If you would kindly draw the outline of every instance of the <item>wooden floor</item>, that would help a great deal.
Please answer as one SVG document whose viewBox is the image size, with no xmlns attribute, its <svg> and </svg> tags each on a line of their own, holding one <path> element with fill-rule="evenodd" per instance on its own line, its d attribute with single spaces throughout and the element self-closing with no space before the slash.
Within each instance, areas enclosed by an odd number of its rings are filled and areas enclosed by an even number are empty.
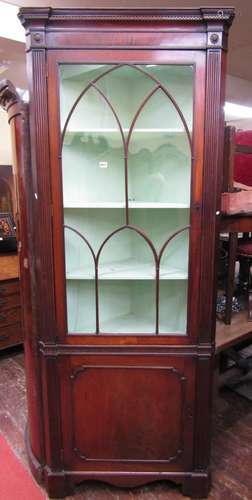
<svg viewBox="0 0 252 500">
<path fill-rule="evenodd" d="M 222 321 L 217 320 L 216 327 L 216 352 L 218 353 L 236 344 L 249 338 L 251 338 L 252 342 L 252 322 L 248 320 L 248 315 L 247 310 L 243 310 L 238 313 L 233 313 L 232 316 L 231 324 L 227 325 Z"/>
<path fill-rule="evenodd" d="M 228 390 L 222 390 L 215 403 L 213 430 L 212 465 L 213 485 L 209 498 L 217 500 L 252 500 L 252 403 Z M 28 467 L 25 453 L 23 437 L 26 419 L 25 381 L 22 352 L 18 349 L 0 354 L 0 431 L 5 437 L 16 454 L 22 461 L 25 467 Z M 135 500 L 174 500 L 182 498 L 178 487 L 168 483 L 157 483 L 141 488 L 126 490 L 119 489 L 96 483 L 89 483 L 76 489 L 75 496 L 67 499 L 84 500 Z"/>
</svg>

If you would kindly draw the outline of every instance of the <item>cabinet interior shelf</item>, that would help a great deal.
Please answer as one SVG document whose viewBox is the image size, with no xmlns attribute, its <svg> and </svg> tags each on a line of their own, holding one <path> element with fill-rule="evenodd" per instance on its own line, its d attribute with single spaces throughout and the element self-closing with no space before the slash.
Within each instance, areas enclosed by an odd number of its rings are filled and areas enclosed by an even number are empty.
<svg viewBox="0 0 252 500">
<path fill-rule="evenodd" d="M 66 135 L 73 135 L 90 134 L 95 133 L 93 134 L 115 133 L 120 133 L 119 128 L 118 129 L 114 128 L 94 128 L 92 129 L 69 129 L 66 131 Z M 181 128 L 134 128 L 132 133 L 161 133 L 176 134 L 180 134 L 185 133 L 185 130 Z M 128 133 L 130 129 L 128 128 L 124 128 L 121 130 L 125 133 Z"/>
<path fill-rule="evenodd" d="M 139 335 L 156 335 L 155 330 L 155 326 L 154 321 L 150 322 L 149 318 L 145 319 L 135 313 L 130 313 L 132 314 L 121 315 L 113 319 L 108 320 L 103 322 L 101 328 L 100 335 L 119 334 L 128 335 L 136 334 Z M 181 330 L 171 327 L 174 325 L 168 325 L 164 322 L 161 321 L 159 325 L 159 334 L 185 335 L 185 333 L 181 328 Z M 78 335 L 82 335 L 83 333 L 80 327 L 80 330 L 76 329 L 73 333 Z M 92 335 L 95 335 L 95 331 L 94 333 L 86 332 Z"/>
<path fill-rule="evenodd" d="M 94 202 L 72 201 L 64 201 L 64 208 L 125 208 L 126 203 L 121 201 L 115 202 Z M 191 206 L 187 203 L 157 202 L 148 202 L 128 201 L 128 207 L 130 208 L 147 209 L 151 208 L 152 209 L 182 208 L 186 209 Z"/>
<path fill-rule="evenodd" d="M 154 265 L 150 265 L 149 263 L 142 263 L 138 261 L 125 260 L 125 261 L 112 262 L 107 264 L 99 265 L 99 280 L 154 280 L 156 276 Z M 165 264 L 160 267 L 160 280 L 188 280 L 188 274 L 185 270 Z M 69 280 L 91 280 L 95 279 L 94 269 L 85 265 L 85 269 L 79 268 L 67 271 L 66 278 Z"/>
</svg>

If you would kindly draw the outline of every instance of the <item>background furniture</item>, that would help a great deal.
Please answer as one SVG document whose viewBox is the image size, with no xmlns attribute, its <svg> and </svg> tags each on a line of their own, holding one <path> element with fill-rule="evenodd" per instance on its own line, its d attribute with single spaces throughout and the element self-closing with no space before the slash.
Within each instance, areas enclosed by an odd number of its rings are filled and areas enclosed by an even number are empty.
<svg viewBox="0 0 252 500">
<path fill-rule="evenodd" d="M 218 234 L 221 186 L 219 176 L 222 154 L 224 66 L 228 27 L 233 19 L 233 9 L 134 10 L 34 9 L 21 9 L 20 18 L 26 29 L 31 96 L 30 109 L 32 156 L 31 179 L 25 178 L 24 216 L 29 214 L 31 236 L 28 245 L 32 306 L 32 329 L 26 329 L 29 364 L 28 384 L 37 394 L 36 408 L 30 391 L 28 450 L 32 470 L 37 479 L 43 481 L 52 497 L 60 497 L 70 493 L 75 484 L 83 480 L 96 479 L 123 486 L 135 486 L 162 478 L 182 483 L 183 493 L 198 497 L 207 495 L 209 488 L 210 419 L 215 320 L 216 243 Z"/>
<path fill-rule="evenodd" d="M 23 337 L 21 323 L 21 306 L 20 293 L 19 276 L 18 255 L 0 254 L 0 349 L 10 347 L 19 344 L 23 342 Z"/>
<path fill-rule="evenodd" d="M 15 198 L 16 200 L 14 189 L 14 184 L 13 177 L 12 166 L 8 165 L 0 165 L 0 181 L 1 179 L 0 188 L 0 212 L 10 212 L 14 215 L 16 211 L 16 207 Z"/>
<path fill-rule="evenodd" d="M 248 237 L 244 237 L 242 242 L 238 243 L 237 250 L 237 256 L 240 263 L 240 267 L 239 278 L 240 281 L 239 286 L 245 288 L 247 293 L 247 298 L 248 320 L 252 322 L 252 278 L 251 274 L 252 256 L 252 241 L 251 237 L 247 236 Z"/>
<path fill-rule="evenodd" d="M 241 311 L 233 315 L 232 322 L 217 320 L 216 333 L 216 341 L 217 353 L 225 350 L 244 341 L 251 341 L 251 337 L 252 331 L 251 324 L 248 320 L 248 316 L 247 311 Z M 226 216 L 222 214 L 220 224 L 220 232 L 224 233 L 228 233 L 236 236 L 237 233 L 245 232 L 249 232 L 251 228 L 251 216 L 249 215 L 242 214 L 240 215 Z M 236 256 L 236 250 L 237 246 L 235 242 L 231 255 L 229 255 L 229 261 L 231 261 L 231 266 Z M 229 267 L 228 274 L 229 272 L 229 278 L 233 283 L 234 267 Z M 230 319 L 231 317 L 231 308 L 230 310 Z"/>
<path fill-rule="evenodd" d="M 16 251 L 17 247 L 16 240 L 16 226 L 11 212 L 1 212 L 0 215 L 0 252 L 9 252 Z"/>
<path fill-rule="evenodd" d="M 224 165 L 223 189 L 224 196 L 228 197 L 227 192 L 234 193 L 230 195 L 231 200 L 236 196 L 240 199 L 240 211 L 238 207 L 235 215 L 231 209 L 232 216 L 225 214 L 222 218 L 222 226 L 229 234 L 228 265 L 228 270 L 226 284 L 226 300 L 225 323 L 230 325 L 232 313 L 232 303 L 234 291 L 235 265 L 238 257 L 242 267 L 246 266 L 246 279 L 248 290 L 248 310 L 250 309 L 249 305 L 251 301 L 249 292 L 250 288 L 250 266 L 246 265 L 250 257 L 249 253 L 250 249 L 247 235 L 252 231 L 252 219 L 251 214 L 246 213 L 246 204 L 247 200 L 241 197 L 244 193 L 235 193 L 234 186 L 236 179 L 242 184 L 249 182 L 252 168 L 252 146 L 248 144 L 244 145 L 244 137 L 248 136 L 245 132 L 241 137 L 238 133 L 237 140 L 243 144 L 236 144 L 236 134 L 234 127 L 225 127 Z M 240 240 L 238 245 L 238 232 L 245 232 L 245 239 Z M 223 206 L 230 208 L 226 200 Z M 249 195 L 252 200 L 252 193 Z"/>
<path fill-rule="evenodd" d="M 41 396 L 41 386 L 39 378 L 34 374 L 39 373 L 38 341 L 34 295 L 31 288 L 31 280 L 34 280 L 34 253 L 33 246 L 37 236 L 37 228 L 34 234 L 31 230 L 34 210 L 33 203 L 34 193 L 32 184 L 30 136 L 29 131 L 29 105 L 23 102 L 15 88 L 10 81 L 2 80 L 0 84 L 0 105 L 8 114 L 8 120 L 10 125 L 13 151 L 13 164 L 17 186 L 17 210 L 16 217 L 17 227 L 19 266 L 21 295 L 21 318 L 24 335 L 26 376 L 26 387 L 29 418 L 33 425 L 30 429 L 30 438 L 33 443 L 40 443 L 41 438 L 43 415 Z M 42 456 L 43 448 L 36 449 L 37 456 Z M 43 279 L 41 272 L 39 280 Z"/>
<path fill-rule="evenodd" d="M 16 253 L 16 235 L 14 221 L 17 217 L 17 200 L 16 177 L 12 166 L 6 165 L 0 165 L 0 219 L 10 224 L 10 237 L 6 239 L 1 230 L 0 255 L 0 349 L 8 348 L 23 343 L 23 338 L 21 303 L 18 256 Z M 3 105 L 1 93 L 1 83 L 0 86 L 0 106 Z"/>
<path fill-rule="evenodd" d="M 238 177 L 243 172 L 239 170 L 234 175 L 235 159 L 237 153 L 250 154 L 252 149 L 248 146 L 236 144 L 236 135 L 234 127 L 226 127 L 225 131 L 224 178 L 223 188 L 225 201 L 222 205 L 226 211 L 230 210 L 233 215 L 222 214 L 220 228 L 221 233 L 228 233 L 229 237 L 228 246 L 228 261 L 226 287 L 226 309 L 224 317 L 224 324 L 221 320 L 217 320 L 216 335 L 216 364 L 218 375 L 218 386 L 222 380 L 226 383 L 234 371 L 241 377 L 251 369 L 251 355 L 244 356 L 244 349 L 251 344 L 252 329 L 250 320 L 250 314 L 248 314 L 250 304 L 248 304 L 248 310 L 242 310 L 232 314 L 232 301 L 234 293 L 235 263 L 239 257 L 240 248 L 242 253 L 246 247 L 246 241 L 244 237 L 238 239 L 238 233 L 249 234 L 252 229 L 252 216 L 248 213 L 249 207 L 249 199 L 251 195 L 244 200 L 244 192 L 235 193 L 234 188 L 234 177 L 240 181 L 245 181 L 245 177 Z M 245 280 L 249 280 L 250 272 L 247 266 Z M 241 166 L 244 167 L 244 157 L 242 157 Z M 249 180 L 249 166 L 246 170 Z M 243 258 L 248 259 L 248 257 L 242 255 L 241 264 Z M 243 182 L 238 184 L 243 187 Z M 227 200 L 230 195 L 231 201 Z M 234 200 L 237 195 L 238 201 Z M 232 213 L 236 211 L 241 213 Z M 238 379 L 242 381 L 243 377 Z"/>
<path fill-rule="evenodd" d="M 31 182 L 30 161 L 31 155 L 29 137 L 28 105 L 23 102 L 15 88 L 9 81 L 3 80 L 0 83 L 0 105 L 8 114 L 8 119 L 10 126 L 12 140 L 13 156 L 13 165 L 15 192 L 15 203 L 16 209 L 15 216 L 17 227 L 18 249 L 18 256 L 6 256 L 7 262 L 15 264 L 15 275 L 8 276 L 15 277 L 19 275 L 21 279 L 19 283 L 20 288 L 21 316 L 21 321 L 23 334 L 28 331 L 30 336 L 25 338 L 26 344 L 26 351 L 27 391 L 30 395 L 28 403 L 30 415 L 41 413 L 39 398 L 39 390 L 35 379 L 29 374 L 34 372 L 35 363 L 33 346 L 35 337 L 34 332 L 35 326 L 32 320 L 32 313 L 33 307 L 30 283 L 30 277 L 33 269 L 28 267 L 32 261 L 31 257 L 29 253 L 33 251 L 33 241 L 31 237 L 30 222 L 33 213 L 31 207 L 29 194 L 24 192 L 24 185 Z M 17 284 L 10 289 L 17 293 Z M 3 280 L 9 279 L 5 274 Z M 32 358 L 28 355 L 33 351 Z M 3 273 L 4 266 L 1 267 Z M 28 240 L 29 242 L 29 252 L 28 249 Z M 30 213 L 28 220 L 28 212 Z"/>
</svg>

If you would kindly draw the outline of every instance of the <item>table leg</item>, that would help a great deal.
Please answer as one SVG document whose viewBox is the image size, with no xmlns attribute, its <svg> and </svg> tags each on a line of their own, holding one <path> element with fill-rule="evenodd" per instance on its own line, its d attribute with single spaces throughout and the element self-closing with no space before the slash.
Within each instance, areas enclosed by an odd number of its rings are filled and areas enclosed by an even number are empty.
<svg viewBox="0 0 252 500">
<path fill-rule="evenodd" d="M 226 284 L 226 307 L 224 320 L 225 324 L 231 324 L 232 308 L 232 304 L 234 289 L 235 270 L 236 258 L 237 247 L 238 237 L 238 233 L 229 233 L 229 238 L 228 261 L 228 270 Z"/>
</svg>

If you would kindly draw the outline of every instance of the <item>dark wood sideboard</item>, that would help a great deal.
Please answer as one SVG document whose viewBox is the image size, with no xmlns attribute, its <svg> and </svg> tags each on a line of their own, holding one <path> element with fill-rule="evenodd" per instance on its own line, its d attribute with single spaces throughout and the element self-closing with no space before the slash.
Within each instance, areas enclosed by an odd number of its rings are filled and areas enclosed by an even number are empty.
<svg viewBox="0 0 252 500">
<path fill-rule="evenodd" d="M 21 309 L 20 288 L 19 271 L 18 256 L 10 254 L 0 254 L 0 350 L 19 344 L 23 342 L 23 335 L 21 321 Z"/>
</svg>

